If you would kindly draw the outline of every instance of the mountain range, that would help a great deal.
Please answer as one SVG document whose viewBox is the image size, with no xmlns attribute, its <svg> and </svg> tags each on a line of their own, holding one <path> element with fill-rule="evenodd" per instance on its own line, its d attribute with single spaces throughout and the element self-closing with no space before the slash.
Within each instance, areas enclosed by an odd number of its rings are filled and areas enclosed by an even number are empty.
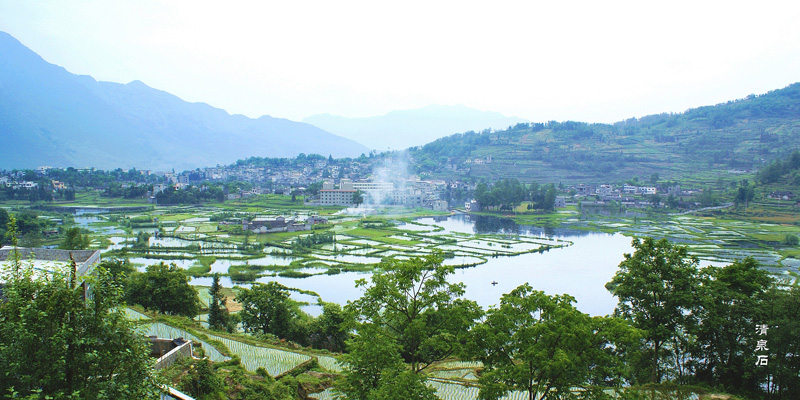
<svg viewBox="0 0 800 400">
<path fill-rule="evenodd" d="M 651 177 L 697 182 L 741 180 L 741 173 L 760 169 L 772 160 L 785 157 L 800 147 L 800 83 L 794 83 L 784 88 L 715 105 L 690 109 L 682 113 L 662 113 L 608 124 L 576 122 L 521 123 L 502 131 L 457 134 L 439 139 L 409 152 L 416 170 L 423 175 L 450 179 L 457 176 L 490 180 L 516 178 L 524 182 L 607 183 L 639 178 L 641 182 L 651 181 Z"/>
<path fill-rule="evenodd" d="M 139 81 L 123 84 L 97 81 L 91 77 L 72 74 L 63 68 L 49 63 L 5 32 L 0 32 L 0 131 L 3 141 L 0 151 L 0 169 L 31 168 L 44 165 L 58 167 L 92 167 L 107 169 L 135 167 L 141 169 L 186 169 L 230 163 L 250 156 L 271 157 L 294 157 L 300 153 L 330 155 L 335 157 L 358 156 L 369 151 L 365 146 L 308 124 L 267 116 L 254 119 L 239 115 L 233 115 L 204 103 L 189 103 L 169 93 L 152 88 Z"/>
<path fill-rule="evenodd" d="M 349 118 L 327 114 L 319 114 L 303 119 L 303 121 L 335 134 L 363 144 L 371 149 L 381 151 L 390 150 L 399 150 L 422 145 L 455 133 L 471 131 L 482 131 L 486 129 L 501 130 L 528 120 L 515 117 L 507 117 L 499 113 L 478 110 L 460 105 L 450 106 L 433 105 L 416 109 L 392 111 L 384 115 L 362 118 Z"/>
</svg>

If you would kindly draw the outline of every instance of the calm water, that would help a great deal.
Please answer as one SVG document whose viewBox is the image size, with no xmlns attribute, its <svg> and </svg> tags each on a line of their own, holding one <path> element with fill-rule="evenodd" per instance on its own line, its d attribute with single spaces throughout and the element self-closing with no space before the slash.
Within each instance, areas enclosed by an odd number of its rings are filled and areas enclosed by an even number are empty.
<svg viewBox="0 0 800 400">
<path fill-rule="evenodd" d="M 467 215 L 455 215 L 448 218 L 423 218 L 417 222 L 444 227 L 444 231 L 439 233 L 493 233 L 573 241 L 573 246 L 550 250 L 541 254 L 533 253 L 510 257 L 489 258 L 487 263 L 474 267 L 458 269 L 451 278 L 451 282 L 464 282 L 466 286 L 466 297 L 475 301 L 485 308 L 498 304 L 502 295 L 527 282 L 535 289 L 551 294 L 569 294 L 576 298 L 578 309 L 592 315 L 604 315 L 612 313 L 616 303 L 615 298 L 608 293 L 604 286 L 613 276 L 625 253 L 632 252 L 631 239 L 620 234 L 596 233 L 576 230 L 518 225 L 512 221 L 488 217 L 471 217 Z M 311 290 L 319 294 L 323 300 L 343 304 L 361 296 L 363 290 L 355 288 L 355 280 L 360 279 L 369 279 L 370 273 L 345 272 L 337 275 L 318 275 L 301 279 L 277 277 L 262 277 L 259 282 L 276 281 L 288 287 Z M 211 278 L 196 278 L 191 283 L 198 285 L 210 285 Z M 319 307 L 310 307 L 305 310 L 313 315 L 320 312 Z M 225 286 L 234 286 L 229 278 L 223 277 L 221 283 Z M 309 301 L 308 297 L 292 295 L 299 300 Z"/>
</svg>

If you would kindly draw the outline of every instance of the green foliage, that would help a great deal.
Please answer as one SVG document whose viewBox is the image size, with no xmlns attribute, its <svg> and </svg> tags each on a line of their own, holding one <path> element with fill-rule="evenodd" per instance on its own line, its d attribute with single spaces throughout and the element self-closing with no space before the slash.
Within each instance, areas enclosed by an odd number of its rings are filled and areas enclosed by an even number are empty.
<svg viewBox="0 0 800 400">
<path fill-rule="evenodd" d="M 489 310 L 485 321 L 474 328 L 471 352 L 486 367 L 480 378 L 480 399 L 497 399 L 514 390 L 527 391 L 531 399 L 560 399 L 577 387 L 595 399 L 608 397 L 603 393 L 605 386 L 619 387 L 622 383 L 622 355 L 618 351 L 637 340 L 637 331 L 619 319 L 607 317 L 589 317 L 573 307 L 574 298 L 568 295 L 549 296 L 525 284 L 502 296 L 500 307 Z"/>
<path fill-rule="evenodd" d="M 179 389 L 197 399 L 223 399 L 224 386 L 222 381 L 215 372 L 210 360 L 206 359 L 193 362 L 181 379 Z"/>
<path fill-rule="evenodd" d="M 120 183 L 115 182 L 108 185 L 105 190 L 101 195 L 107 197 L 121 197 L 127 199 L 131 199 L 144 198 L 147 193 L 153 190 L 153 185 L 131 185 L 124 188 Z"/>
<path fill-rule="evenodd" d="M 144 231 L 140 231 L 137 235 L 133 248 L 139 250 L 147 249 L 149 246 L 149 240 L 151 236 L 150 234 Z"/>
<path fill-rule="evenodd" d="M 571 181 L 577 183 L 623 180 L 635 175 L 648 178 L 652 183 L 656 173 L 659 180 L 703 170 L 724 173 L 732 169 L 753 170 L 762 168 L 763 161 L 783 157 L 800 146 L 796 132 L 797 117 L 800 113 L 800 83 L 759 96 L 754 96 L 713 106 L 696 108 L 677 114 L 661 114 L 629 119 L 612 124 L 592 124 L 572 121 L 520 124 L 501 131 L 468 132 L 439 139 L 419 148 L 408 149 L 410 156 L 414 159 L 416 172 L 448 179 L 454 175 L 480 179 L 515 178 L 525 181 Z M 473 160 L 493 157 L 492 163 L 477 165 Z"/>
<path fill-rule="evenodd" d="M 433 389 L 426 386 L 422 377 L 406 369 L 402 359 L 399 354 L 400 350 L 398 343 L 379 331 L 380 327 L 372 326 L 366 326 L 359 330 L 359 335 L 348 341 L 347 345 L 349 352 L 341 357 L 344 367 L 343 376 L 336 384 L 335 388 L 349 399 L 358 400 L 391 399 L 408 398 L 432 400 L 436 398 Z"/>
<path fill-rule="evenodd" d="M 650 351 L 650 382 L 659 383 L 662 378 L 661 358 L 665 356 L 665 346 L 674 336 L 677 329 L 682 326 L 693 305 L 693 290 L 697 285 L 697 259 L 688 257 L 686 247 L 674 246 L 666 239 L 656 240 L 649 237 L 642 240 L 634 239 L 632 244 L 636 251 L 632 254 L 625 254 L 625 259 L 619 264 L 619 270 L 605 287 L 620 300 L 615 314 L 630 320 L 634 326 L 642 330 Z"/>
<path fill-rule="evenodd" d="M 192 365 L 185 376 L 181 380 L 181 390 L 194 397 L 199 400 L 221 400 L 225 398 L 224 389 L 224 384 L 221 378 L 217 375 L 208 358 L 203 360 L 199 360 Z"/>
<path fill-rule="evenodd" d="M 356 287 L 365 287 L 364 296 L 346 306 L 359 322 L 357 329 L 360 335 L 363 329 L 374 329 L 396 344 L 404 360 L 411 364 L 412 372 L 419 372 L 434 362 L 442 360 L 460 351 L 462 343 L 466 340 L 466 333 L 483 311 L 474 301 L 461 299 L 464 293 L 464 283 L 452 284 L 446 278 L 454 272 L 453 266 L 443 266 L 441 256 L 429 255 L 424 258 L 414 258 L 403 261 L 391 259 L 380 264 L 382 272 L 371 275 L 372 284 L 368 288 L 366 280 L 357 280 Z"/>
<path fill-rule="evenodd" d="M 259 332 L 263 334 L 271 334 L 281 338 L 292 338 L 293 328 L 293 319 L 298 317 L 289 304 L 289 292 L 287 287 L 273 281 L 265 283 L 256 283 L 249 289 L 241 289 L 235 300 L 243 306 L 240 314 L 245 332 Z"/>
<path fill-rule="evenodd" d="M 8 223 L 10 217 L 8 213 L 4 208 L 0 207 L 0 245 L 4 244 L 6 237 L 6 230 Z M 16 222 L 14 225 L 14 229 L 16 229 Z"/>
<path fill-rule="evenodd" d="M 783 243 L 788 246 L 796 246 L 800 243 L 800 239 L 797 235 L 791 234 L 786 234 L 784 238 L 784 239 Z"/>
<path fill-rule="evenodd" d="M 194 186 L 179 190 L 171 187 L 157 194 L 156 197 L 158 204 L 197 204 L 212 201 L 220 202 L 224 201 L 225 196 L 223 190 L 219 186 L 213 185 L 205 185 L 202 189 Z"/>
<path fill-rule="evenodd" d="M 771 288 L 768 294 L 768 304 L 766 312 L 756 321 L 768 324 L 770 328 L 767 334 L 770 352 L 770 363 L 769 368 L 772 384 L 768 388 L 768 393 L 775 399 L 793 399 L 800 391 L 800 350 L 800 343 L 797 339 L 797 332 L 800 332 L 800 287 L 796 285 L 789 289 Z"/>
<path fill-rule="evenodd" d="M 734 198 L 734 202 L 738 205 L 744 205 L 745 208 L 747 208 L 748 204 L 753 200 L 755 193 L 754 187 L 750 185 L 747 180 L 743 180 L 738 188 Z"/>
<path fill-rule="evenodd" d="M 312 321 L 309 328 L 310 342 L 314 348 L 322 349 L 326 349 L 333 352 L 345 352 L 345 342 L 350 336 L 347 331 L 347 327 L 352 325 L 348 315 L 344 312 L 339 304 L 333 303 L 323 303 L 323 313 Z"/>
<path fill-rule="evenodd" d="M 76 250 L 87 249 L 90 243 L 89 236 L 81 234 L 81 229 L 77 227 L 72 227 L 66 231 L 64 240 L 62 242 L 59 247 L 62 249 Z"/>
<path fill-rule="evenodd" d="M 211 298 L 209 303 L 208 322 L 210 328 L 217 330 L 232 330 L 233 326 L 231 326 L 228 312 L 225 306 L 225 300 L 222 294 L 222 287 L 220 283 L 220 275 L 216 272 L 213 276 L 212 284 L 209 289 L 208 292 Z"/>
<path fill-rule="evenodd" d="M 182 269 L 173 264 L 168 265 L 161 263 L 148 266 L 145 273 L 138 272 L 131 274 L 126 287 L 126 297 L 129 303 L 141 305 L 147 309 L 156 310 L 165 314 L 186 316 L 192 318 L 198 314 L 200 302 L 197 290 L 189 284 L 188 278 Z"/>
<path fill-rule="evenodd" d="M 359 190 L 356 190 L 353 194 L 352 202 L 357 206 L 363 203 L 364 201 L 363 193 Z"/>
<path fill-rule="evenodd" d="M 18 240 L 17 244 L 32 241 L 27 239 L 35 239 L 34 242 L 42 237 L 42 231 L 47 228 L 54 226 L 54 223 L 38 217 L 36 213 L 28 210 L 10 214 L 4 209 L 0 208 L 0 223 L 1 221 L 0 230 L 0 243 L 4 243 L 8 244 L 11 236 L 6 233 L 10 228 L 9 222 L 11 217 L 14 217 L 14 237 Z"/>
<path fill-rule="evenodd" d="M 317 245 L 329 243 L 335 243 L 335 234 L 331 231 L 325 231 L 327 232 L 317 233 L 313 232 L 309 235 L 298 237 L 291 243 L 292 250 L 298 252 L 305 252 Z"/>
<path fill-rule="evenodd" d="M 753 258 L 747 258 L 721 268 L 710 266 L 703 269 L 700 274 L 700 284 L 695 290 L 697 296 L 696 305 L 685 328 L 680 329 L 685 335 L 678 336 L 680 348 L 689 348 L 693 359 L 688 363 L 697 380 L 712 386 L 720 386 L 733 393 L 752 394 L 758 392 L 763 370 L 751 368 L 755 363 L 754 345 L 758 339 L 755 325 L 759 323 L 765 313 L 765 305 L 771 301 L 766 295 L 773 282 L 767 272 L 759 269 L 758 264 Z"/>
<path fill-rule="evenodd" d="M 758 175 L 758 180 L 764 184 L 774 183 L 787 178 L 791 183 L 795 183 L 791 174 L 799 170 L 800 170 L 800 151 L 795 151 L 784 159 L 780 159 L 776 160 L 759 170 Z"/>
<path fill-rule="evenodd" d="M 241 400 L 293 400 L 297 398 L 297 388 L 286 385 L 283 381 L 277 382 L 268 375 L 262 367 L 263 374 L 250 375 L 238 362 L 238 358 L 234 357 L 231 361 L 226 362 L 212 363 L 207 360 L 192 360 L 183 358 L 163 373 L 167 378 L 183 391 L 198 400 L 236 399 Z"/>
<path fill-rule="evenodd" d="M 127 258 L 123 259 L 115 259 L 111 258 L 102 260 L 99 266 L 108 271 L 110 278 L 117 284 L 121 286 L 127 279 L 130 274 L 136 270 Z"/>
<path fill-rule="evenodd" d="M 105 269 L 97 268 L 98 276 L 87 281 L 92 287 L 92 296 L 84 300 L 84 288 L 62 273 L 56 273 L 46 279 L 35 277 L 31 267 L 23 267 L 22 271 L 11 275 L 4 289 L 4 298 L 0 306 L 0 393 L 17 393 L 13 397 L 43 399 L 59 398 L 82 399 L 158 399 L 160 390 L 153 374 L 149 348 L 144 337 L 136 333 L 120 307 L 121 292 Z"/>
<path fill-rule="evenodd" d="M 483 183 L 477 185 L 475 192 L 475 199 L 480 203 L 481 207 L 490 208 L 498 208 L 501 210 L 509 210 L 514 208 L 520 204 L 526 197 L 526 190 L 525 185 L 520 183 L 517 179 L 504 179 L 494 184 L 490 189 Z"/>
</svg>

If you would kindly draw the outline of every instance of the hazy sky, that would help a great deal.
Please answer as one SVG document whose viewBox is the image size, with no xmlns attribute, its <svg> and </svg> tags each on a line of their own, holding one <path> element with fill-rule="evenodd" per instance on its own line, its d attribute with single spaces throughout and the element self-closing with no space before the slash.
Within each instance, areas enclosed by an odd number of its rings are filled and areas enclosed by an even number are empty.
<svg viewBox="0 0 800 400">
<path fill-rule="evenodd" d="M 0 27 L 47 60 L 74 73 L 91 75 L 97 79 L 125 83 L 136 79 L 190 101 L 202 101 L 231 112 L 255 117 L 265 114 L 297 120 L 318 113 L 360 117 L 435 104 L 458 104 L 538 121 L 571 119 L 592 122 L 609 122 L 661 112 L 675 112 L 781 88 L 800 79 L 800 1 L 530 1 L 373 1 L 137 1 L 0 0 Z"/>
</svg>

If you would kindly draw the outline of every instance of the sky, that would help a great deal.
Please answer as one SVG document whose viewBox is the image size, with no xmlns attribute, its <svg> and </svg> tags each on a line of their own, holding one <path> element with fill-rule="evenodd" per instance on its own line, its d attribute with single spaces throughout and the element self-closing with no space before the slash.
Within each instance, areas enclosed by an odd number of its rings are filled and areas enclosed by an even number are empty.
<svg viewBox="0 0 800 400">
<path fill-rule="evenodd" d="M 800 3 L 796 1 L 640 1 L 467 1 L 406 0 L 400 1 L 242 1 L 0 0 L 0 27 L 48 61 L 77 74 L 90 75 L 99 80 L 125 83 L 138 80 L 192 102 L 204 102 L 237 115 L 279 117 L 298 120 L 321 112 L 355 118 L 436 104 L 465 106 L 541 122 L 572 120 L 591 122 L 610 122 L 664 112 L 675 112 L 763 93 L 800 81 Z"/>
</svg>

